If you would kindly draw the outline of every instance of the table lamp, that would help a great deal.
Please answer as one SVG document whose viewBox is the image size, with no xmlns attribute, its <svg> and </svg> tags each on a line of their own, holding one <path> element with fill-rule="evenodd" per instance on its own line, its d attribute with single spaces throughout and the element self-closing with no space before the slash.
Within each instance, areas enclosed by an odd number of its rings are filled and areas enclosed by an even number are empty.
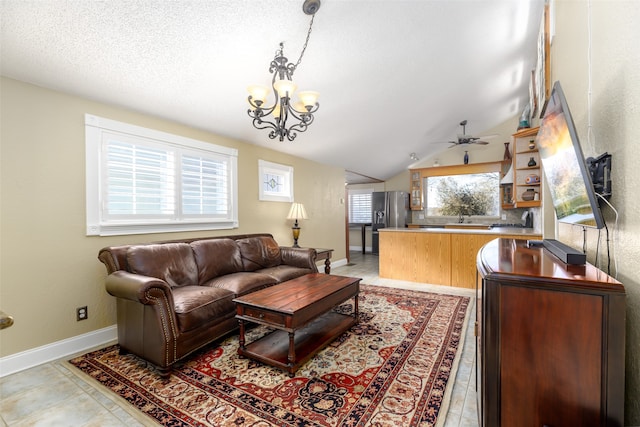
<svg viewBox="0 0 640 427">
<path fill-rule="evenodd" d="M 303 204 L 293 202 L 286 219 L 295 219 L 295 222 L 292 228 L 293 237 L 294 241 L 293 247 L 299 247 L 298 243 L 298 239 L 300 234 L 300 228 L 298 224 L 298 219 L 308 219 L 305 208 L 304 208 Z"/>
</svg>

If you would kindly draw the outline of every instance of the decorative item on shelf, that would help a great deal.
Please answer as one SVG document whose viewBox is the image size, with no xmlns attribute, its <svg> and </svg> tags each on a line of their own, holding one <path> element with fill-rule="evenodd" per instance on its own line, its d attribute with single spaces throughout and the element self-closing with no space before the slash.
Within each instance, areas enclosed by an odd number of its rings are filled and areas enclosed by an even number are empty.
<svg viewBox="0 0 640 427">
<path fill-rule="evenodd" d="M 530 150 L 534 150 L 536 147 L 535 140 L 530 140 L 528 144 L 529 151 Z"/>
<path fill-rule="evenodd" d="M 524 109 L 520 117 L 519 125 L 518 126 L 518 130 L 524 129 L 526 128 L 530 128 L 530 122 L 531 108 L 529 104 L 527 104 Z"/>
<path fill-rule="evenodd" d="M 469 162 L 469 158 L 468 151 L 465 151 L 464 158 L 463 157 L 464 163 L 464 164 L 468 164 Z"/>
<path fill-rule="evenodd" d="M 537 164 L 534 158 L 535 157 L 530 157 L 530 159 L 527 165 L 530 167 L 534 167 L 538 165 Z"/>
<path fill-rule="evenodd" d="M 286 138 L 290 141 L 294 140 L 299 132 L 305 132 L 314 119 L 313 115 L 319 108 L 317 101 L 319 94 L 313 91 L 302 91 L 298 93 L 299 102 L 293 103 L 292 96 L 297 86 L 292 80 L 293 75 L 302 59 L 308 44 L 315 15 L 320 6 L 320 0 L 305 0 L 303 6 L 304 13 L 311 16 L 308 33 L 299 58 L 295 64 L 289 63 L 283 52 L 284 43 L 280 42 L 280 47 L 276 52 L 275 57 L 270 64 L 269 72 L 273 74 L 271 85 L 275 99 L 273 105 L 266 106 L 266 100 L 270 89 L 264 86 L 254 85 L 247 88 L 250 94 L 248 100 L 251 107 L 248 111 L 248 115 L 253 119 L 253 126 L 258 129 L 271 129 L 268 135 L 270 139 L 278 138 L 280 142 Z M 287 128 L 287 121 L 291 117 L 298 121 Z"/>
<path fill-rule="evenodd" d="M 532 201 L 536 198 L 535 197 L 536 192 L 531 188 L 532 189 L 528 189 L 522 193 L 521 197 L 523 201 Z"/>
<path fill-rule="evenodd" d="M 529 174 L 531 175 L 526 176 L 525 180 L 525 184 L 530 185 L 540 184 L 540 179 L 539 175 L 533 174 Z"/>
<path fill-rule="evenodd" d="M 292 232 L 294 241 L 293 247 L 299 247 L 298 243 L 298 239 L 300 234 L 300 228 L 298 224 L 298 219 L 308 219 L 306 211 L 302 203 L 297 203 L 293 202 L 290 209 L 286 219 L 294 219 L 295 222 L 292 228 Z"/>
<path fill-rule="evenodd" d="M 505 149 L 504 153 L 503 160 L 507 161 L 512 159 L 512 156 L 509 150 L 509 142 L 505 142 L 504 145 L 505 145 Z"/>
</svg>

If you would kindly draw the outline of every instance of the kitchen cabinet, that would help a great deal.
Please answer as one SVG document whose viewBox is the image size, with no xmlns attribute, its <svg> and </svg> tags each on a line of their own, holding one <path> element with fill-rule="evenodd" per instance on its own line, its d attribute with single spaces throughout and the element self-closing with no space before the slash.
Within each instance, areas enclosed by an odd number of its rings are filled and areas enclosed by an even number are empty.
<svg viewBox="0 0 640 427">
<path fill-rule="evenodd" d="M 477 346 L 476 369 L 480 426 L 624 426 L 625 313 L 625 291 L 623 285 L 591 264 L 567 265 L 541 247 L 528 247 L 525 240 L 495 239 L 483 246 L 477 257 L 476 322 Z"/>
<path fill-rule="evenodd" d="M 422 175 L 421 170 L 417 170 L 413 169 L 415 170 L 410 170 L 410 210 L 423 210 L 423 202 L 422 179 Z"/>
<path fill-rule="evenodd" d="M 535 141 L 536 136 L 539 128 L 535 127 L 522 130 L 512 135 L 513 145 L 512 165 L 513 169 L 513 185 L 512 189 L 514 202 L 513 207 L 522 208 L 537 207 L 541 207 L 542 187 L 542 173 L 540 156 Z"/>
<path fill-rule="evenodd" d="M 500 176 L 501 182 L 500 187 L 501 207 L 504 211 L 504 209 L 514 209 L 513 186 L 513 182 L 509 183 L 502 183 L 502 181 L 509 172 L 513 173 L 512 167 L 513 163 L 512 159 L 502 161 L 501 166 L 501 171 Z"/>
<path fill-rule="evenodd" d="M 438 284 L 449 284 L 451 276 L 450 249 L 451 242 L 449 234 L 424 232 L 419 230 L 403 232 L 395 232 L 382 229 L 379 236 L 380 245 L 379 268 L 379 277 L 384 278 L 391 278 L 401 280 Z"/>
<path fill-rule="evenodd" d="M 472 289 L 475 285 L 476 269 L 476 257 L 479 250 L 484 244 L 499 236 L 524 239 L 541 239 L 541 234 L 526 233 L 519 234 L 493 230 L 487 230 L 485 225 L 485 230 L 477 230 L 470 228 L 465 230 L 444 228 L 440 229 L 409 229 L 399 230 L 381 229 L 379 235 L 379 277 L 386 278 Z"/>
</svg>

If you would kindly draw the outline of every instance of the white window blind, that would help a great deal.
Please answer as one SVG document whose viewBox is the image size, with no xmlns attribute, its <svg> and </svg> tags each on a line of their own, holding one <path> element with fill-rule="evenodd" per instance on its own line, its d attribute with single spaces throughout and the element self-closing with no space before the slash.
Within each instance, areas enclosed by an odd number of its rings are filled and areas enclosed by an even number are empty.
<svg viewBox="0 0 640 427">
<path fill-rule="evenodd" d="M 349 223 L 372 223 L 371 196 L 373 189 L 348 189 L 349 205 Z"/>
<path fill-rule="evenodd" d="M 234 228 L 238 226 L 237 215 L 237 150 L 92 116 L 86 115 L 85 121 L 87 153 L 87 235 L 107 235 Z"/>
</svg>

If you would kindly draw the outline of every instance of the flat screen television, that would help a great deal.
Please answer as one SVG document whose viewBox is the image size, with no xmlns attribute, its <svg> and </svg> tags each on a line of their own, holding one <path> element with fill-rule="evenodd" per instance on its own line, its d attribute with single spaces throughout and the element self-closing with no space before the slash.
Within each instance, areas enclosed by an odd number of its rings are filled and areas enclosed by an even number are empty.
<svg viewBox="0 0 640 427">
<path fill-rule="evenodd" d="M 557 219 L 560 222 L 602 229 L 605 225 L 591 178 L 591 174 L 585 160 L 570 111 L 560 83 L 555 82 L 541 122 L 536 141 Z"/>
</svg>

